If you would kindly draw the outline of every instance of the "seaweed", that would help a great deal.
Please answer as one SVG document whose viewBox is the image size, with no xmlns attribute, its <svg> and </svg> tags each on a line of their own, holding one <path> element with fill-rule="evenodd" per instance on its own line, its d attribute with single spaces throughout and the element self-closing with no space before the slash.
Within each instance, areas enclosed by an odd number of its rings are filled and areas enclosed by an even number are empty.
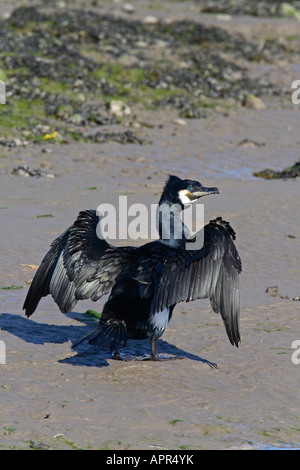
<svg viewBox="0 0 300 470">
<path fill-rule="evenodd" d="M 253 173 L 254 176 L 266 179 L 277 179 L 281 178 L 284 179 L 295 178 L 299 176 L 300 176 L 300 159 L 299 161 L 288 167 L 280 171 L 276 171 L 271 169 L 267 169 Z"/>
</svg>

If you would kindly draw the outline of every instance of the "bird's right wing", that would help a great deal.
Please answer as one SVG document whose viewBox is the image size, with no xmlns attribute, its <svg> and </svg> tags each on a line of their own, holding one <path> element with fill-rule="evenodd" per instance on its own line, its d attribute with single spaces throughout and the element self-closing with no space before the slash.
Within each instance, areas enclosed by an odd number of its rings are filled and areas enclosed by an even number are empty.
<svg viewBox="0 0 300 470">
<path fill-rule="evenodd" d="M 112 247 L 105 239 L 97 237 L 97 225 L 100 219 L 95 210 L 81 211 L 73 225 L 54 241 L 38 269 L 32 282 L 23 307 L 27 316 L 31 315 L 35 310 L 41 298 L 51 294 L 62 312 L 67 312 L 73 309 L 78 300 L 90 298 L 95 301 L 111 290 L 124 266 L 131 265 L 135 258 L 136 248 L 132 247 Z"/>
<path fill-rule="evenodd" d="M 223 320 L 227 334 L 231 343 L 237 346 L 240 340 L 239 325 L 239 274 L 242 268 L 241 261 L 234 243 L 235 233 L 228 223 L 218 217 L 204 227 L 204 244 L 200 250 L 187 250 L 183 247 L 166 254 L 161 260 L 154 263 L 151 269 L 140 268 L 139 280 L 141 284 L 141 292 L 146 291 L 148 281 L 150 286 L 150 272 L 151 274 L 153 298 L 150 313 L 154 314 L 183 301 L 187 302 L 202 298 L 209 298 L 214 311 L 220 313 Z M 143 282 L 147 285 L 144 289 Z"/>
</svg>

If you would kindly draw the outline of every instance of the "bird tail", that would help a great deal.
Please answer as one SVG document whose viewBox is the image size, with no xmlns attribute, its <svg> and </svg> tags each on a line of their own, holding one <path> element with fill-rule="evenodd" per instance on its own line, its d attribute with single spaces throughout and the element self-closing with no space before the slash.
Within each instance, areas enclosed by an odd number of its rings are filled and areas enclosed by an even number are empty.
<svg viewBox="0 0 300 470">
<path fill-rule="evenodd" d="M 127 337 L 126 328 L 124 322 L 120 321 L 110 321 L 106 322 L 100 323 L 99 324 L 96 329 L 93 330 L 78 340 L 72 345 L 72 350 L 87 339 L 90 345 L 91 344 L 100 348 L 104 350 L 117 351 L 121 349 L 126 346 L 127 341 Z"/>
</svg>

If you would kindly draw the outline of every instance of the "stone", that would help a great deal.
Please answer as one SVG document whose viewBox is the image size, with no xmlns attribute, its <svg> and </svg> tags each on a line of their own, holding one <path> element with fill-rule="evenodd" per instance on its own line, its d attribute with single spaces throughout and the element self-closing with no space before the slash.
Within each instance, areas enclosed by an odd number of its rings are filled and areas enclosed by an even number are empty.
<svg viewBox="0 0 300 470">
<path fill-rule="evenodd" d="M 117 117 L 121 117 L 128 116 L 131 114 L 131 110 L 130 107 L 126 105 L 123 101 L 119 100 L 112 100 L 110 104 L 110 112 L 113 116 Z"/>
<path fill-rule="evenodd" d="M 286 2 L 283 2 L 280 6 L 280 12 L 283 16 L 292 17 L 298 20 L 300 20 L 300 11 L 291 4 Z"/>
<path fill-rule="evenodd" d="M 53 149 L 52 149 L 48 147 L 45 147 L 41 149 L 42 153 L 50 154 L 53 153 Z"/>
<path fill-rule="evenodd" d="M 177 118 L 179 119 L 175 119 L 174 122 L 176 124 L 182 126 L 186 126 L 186 124 L 187 124 L 185 120 L 181 118 Z"/>
<path fill-rule="evenodd" d="M 135 12 L 135 8 L 132 4 L 128 3 L 125 3 L 122 7 L 123 11 L 125 11 L 127 13 L 131 14 Z"/>
<path fill-rule="evenodd" d="M 149 15 L 148 15 L 143 18 L 143 22 L 146 24 L 155 24 L 159 21 L 158 20 L 155 16 Z"/>
<path fill-rule="evenodd" d="M 263 109 L 266 107 L 265 104 L 262 99 L 252 94 L 248 94 L 244 96 L 244 101 L 243 103 L 245 107 L 252 109 Z"/>
</svg>

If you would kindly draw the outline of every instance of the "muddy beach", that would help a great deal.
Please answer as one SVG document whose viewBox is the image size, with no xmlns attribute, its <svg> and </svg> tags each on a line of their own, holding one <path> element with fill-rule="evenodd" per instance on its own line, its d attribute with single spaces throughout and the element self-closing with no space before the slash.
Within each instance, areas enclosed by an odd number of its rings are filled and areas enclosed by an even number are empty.
<svg viewBox="0 0 300 470">
<path fill-rule="evenodd" d="M 291 82 L 300 78 L 299 59 L 299 20 L 289 16 L 251 15 L 244 11 L 200 12 L 199 2 L 144 2 L 132 2 L 133 8 L 129 13 L 121 2 L 86 2 L 85 10 L 122 19 L 123 49 L 103 25 L 104 37 L 95 37 L 96 26 L 87 21 L 78 29 L 55 22 L 51 5 L 26 15 L 1 4 L 3 16 L 1 64 L 8 91 L 7 105 L 0 105 L 0 179 L 1 205 L 0 338 L 6 345 L 5 364 L 0 364 L 0 449 L 176 449 L 220 449 L 295 448 L 300 446 L 299 397 L 299 364 L 292 361 L 292 343 L 300 338 L 299 308 L 300 242 L 299 178 L 268 179 L 255 177 L 253 173 L 269 168 L 278 172 L 299 160 L 300 106 L 291 102 Z M 84 343 L 74 352 L 70 344 L 96 325 L 93 316 L 84 315 L 88 308 L 100 312 L 107 297 L 96 303 L 84 300 L 64 316 L 50 297 L 44 298 L 31 319 L 25 318 L 22 306 L 32 277 L 53 239 L 71 225 L 81 209 L 96 208 L 103 202 L 116 204 L 120 195 L 128 195 L 128 203 L 156 203 L 168 174 L 200 180 L 205 185 L 219 187 L 221 193 L 204 201 L 206 222 L 220 215 L 231 223 L 237 234 L 236 244 L 244 265 L 241 277 L 241 347 L 231 347 L 220 316 L 212 312 L 208 299 L 177 305 L 172 320 L 159 343 L 159 353 L 185 355 L 183 360 L 160 362 L 120 362 Z M 151 351 L 147 341 L 130 341 L 125 351 L 135 354 Z M 195 24 L 219 29 L 209 30 L 209 36 L 198 43 Z M 75 87 L 71 71 L 80 58 L 83 73 Z M 68 2 L 60 2 L 55 8 L 75 19 Z M 204 43 L 207 53 L 209 76 L 200 69 Z M 124 106 L 117 114 L 112 111 L 112 101 L 122 100 Z M 189 29 L 182 48 L 177 46 L 183 30 Z M 243 35 L 239 52 L 234 34 Z M 69 39 L 69 52 L 63 51 L 61 43 Z M 23 32 L 15 43 L 11 31 Z M 178 73 L 171 74 L 171 56 Z M 246 98 L 251 94 L 257 99 L 253 105 Z"/>
</svg>

